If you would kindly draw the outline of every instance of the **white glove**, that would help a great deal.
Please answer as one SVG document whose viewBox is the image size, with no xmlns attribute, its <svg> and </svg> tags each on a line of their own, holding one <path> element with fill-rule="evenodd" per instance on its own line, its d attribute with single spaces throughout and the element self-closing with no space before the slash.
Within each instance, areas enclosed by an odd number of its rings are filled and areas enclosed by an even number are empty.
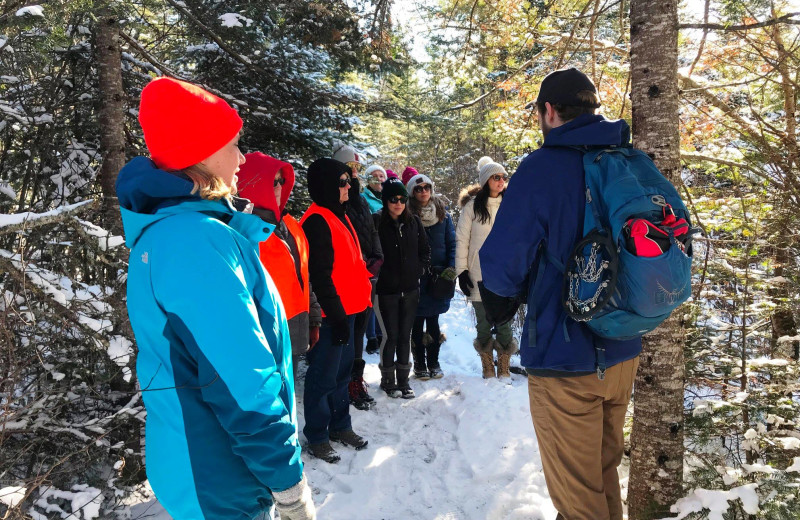
<svg viewBox="0 0 800 520">
<path fill-rule="evenodd" d="M 272 493 L 275 500 L 275 506 L 280 515 L 280 520 L 316 520 L 316 510 L 313 502 L 311 490 L 304 475 L 301 481 L 292 487 L 286 490 Z"/>
</svg>

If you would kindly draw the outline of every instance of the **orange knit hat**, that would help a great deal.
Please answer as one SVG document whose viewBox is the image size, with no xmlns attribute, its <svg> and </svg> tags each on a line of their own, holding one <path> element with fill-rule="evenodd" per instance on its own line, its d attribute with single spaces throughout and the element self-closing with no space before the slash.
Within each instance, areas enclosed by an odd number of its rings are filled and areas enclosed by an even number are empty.
<svg viewBox="0 0 800 520">
<path fill-rule="evenodd" d="M 167 170 L 179 170 L 196 164 L 208 158 L 233 139 L 241 130 L 243 123 L 237 112 L 227 102 L 197 86 L 167 77 L 161 77 L 153 80 L 142 89 L 139 111 L 139 121 L 144 132 L 145 142 L 153 160 L 158 167 Z"/>
</svg>

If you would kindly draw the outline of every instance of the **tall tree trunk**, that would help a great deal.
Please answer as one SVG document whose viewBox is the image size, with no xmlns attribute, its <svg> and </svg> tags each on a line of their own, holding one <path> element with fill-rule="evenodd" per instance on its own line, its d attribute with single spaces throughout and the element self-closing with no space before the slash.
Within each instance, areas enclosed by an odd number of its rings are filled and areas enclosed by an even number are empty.
<svg viewBox="0 0 800 520">
<path fill-rule="evenodd" d="M 633 428 L 631 438 L 631 467 L 627 500 L 630 520 L 642 520 L 667 516 L 669 507 L 680 496 L 683 476 L 683 447 L 684 337 L 679 310 L 656 331 L 644 338 L 639 370 L 635 384 Z M 648 153 L 665 176 L 674 183 L 679 181 L 680 166 L 677 68 L 678 62 L 677 36 L 678 32 L 677 0 L 631 0 L 631 74 L 632 128 L 635 146 Z"/>
<path fill-rule="evenodd" d="M 116 234 L 121 234 L 121 225 L 115 188 L 116 176 L 125 163 L 125 96 L 122 78 L 121 52 L 119 18 L 105 1 L 97 1 L 96 7 L 97 18 L 94 49 L 98 72 L 98 81 L 100 94 L 99 119 L 101 136 L 100 141 L 102 164 L 99 174 L 99 180 L 103 197 L 103 224 Z"/>
</svg>

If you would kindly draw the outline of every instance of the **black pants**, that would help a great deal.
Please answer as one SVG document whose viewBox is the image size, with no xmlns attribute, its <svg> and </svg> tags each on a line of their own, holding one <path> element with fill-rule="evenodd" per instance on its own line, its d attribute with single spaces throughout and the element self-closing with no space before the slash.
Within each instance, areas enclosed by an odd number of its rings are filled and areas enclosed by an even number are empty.
<svg viewBox="0 0 800 520">
<path fill-rule="evenodd" d="M 426 332 L 430 335 L 434 343 L 438 343 L 440 338 L 441 333 L 439 323 L 439 314 L 431 316 L 417 316 L 414 321 L 412 333 L 412 339 L 417 347 L 422 346 L 423 330 L 427 323 L 427 328 Z"/>
<path fill-rule="evenodd" d="M 364 338 L 368 327 L 369 321 L 373 314 L 373 309 L 369 307 L 367 309 L 355 315 L 354 332 L 354 359 L 363 359 Z M 372 298 L 375 294 L 376 280 L 371 280 L 372 286 Z"/>
<path fill-rule="evenodd" d="M 378 295 L 376 299 L 375 314 L 383 335 L 383 339 L 380 351 L 381 367 L 389 368 L 395 366 L 395 358 L 398 365 L 408 365 L 410 361 L 410 338 L 419 299 L 419 291 L 417 289 L 402 294 Z"/>
</svg>

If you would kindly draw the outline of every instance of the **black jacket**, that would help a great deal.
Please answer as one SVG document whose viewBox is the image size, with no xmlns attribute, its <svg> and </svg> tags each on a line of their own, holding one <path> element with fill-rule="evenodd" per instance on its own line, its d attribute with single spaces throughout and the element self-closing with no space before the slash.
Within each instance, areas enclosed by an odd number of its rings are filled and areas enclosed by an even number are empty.
<svg viewBox="0 0 800 520">
<path fill-rule="evenodd" d="M 430 249 L 422 222 L 418 216 L 412 216 L 407 223 L 394 220 L 388 217 L 379 219 L 378 232 L 384 254 L 384 261 L 376 289 L 376 294 L 396 294 L 417 289 L 419 285 L 419 278 L 430 265 Z"/>
<path fill-rule="evenodd" d="M 334 253 L 330 228 L 323 217 L 315 214 L 305 220 L 302 226 L 309 244 L 309 278 L 318 302 L 328 319 L 335 322 L 343 320 L 347 317 L 331 277 L 333 271 Z M 322 159 L 314 162 L 309 168 L 307 184 L 310 196 L 315 203 L 333 212 L 348 229 L 344 207 L 339 201 L 338 180 L 342 173 L 349 173 L 350 169 L 344 164 L 332 159 Z"/>
<path fill-rule="evenodd" d="M 345 205 L 347 214 L 357 234 L 362 254 L 369 271 L 376 277 L 379 272 L 383 258 L 383 253 L 378 233 L 373 221 L 373 216 L 368 203 L 360 194 L 358 179 L 353 178 L 349 194 L 349 200 Z"/>
</svg>

